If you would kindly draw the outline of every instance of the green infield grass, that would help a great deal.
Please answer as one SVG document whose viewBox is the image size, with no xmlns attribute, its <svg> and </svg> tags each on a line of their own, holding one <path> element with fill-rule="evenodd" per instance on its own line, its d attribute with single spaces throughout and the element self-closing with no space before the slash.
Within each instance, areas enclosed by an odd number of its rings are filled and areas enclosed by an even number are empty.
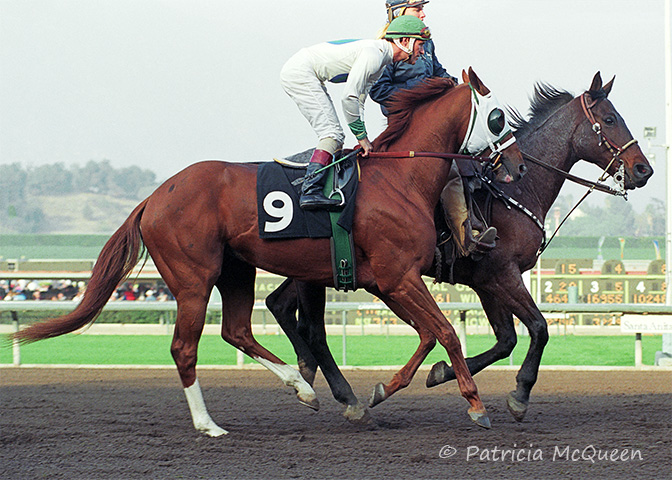
<svg viewBox="0 0 672 480">
<path fill-rule="evenodd" d="M 171 335 L 83 335 L 72 334 L 21 346 L 21 364 L 90 364 L 113 365 L 173 365 L 170 353 Z M 550 338 L 542 359 L 542 365 L 599 366 L 634 366 L 634 336 L 588 336 L 558 335 Z M 347 364 L 353 366 L 388 366 L 405 364 L 418 346 L 418 338 L 414 336 L 396 335 L 385 336 L 381 335 L 356 336 L 347 336 Z M 216 335 L 203 335 L 199 345 L 199 365 L 236 365 L 236 350 Z M 288 339 L 283 335 L 256 335 L 258 341 L 281 359 L 290 364 L 296 364 L 296 358 Z M 661 350 L 662 340 L 660 335 L 644 335 L 642 339 L 643 361 L 644 365 L 653 365 L 656 351 Z M 478 354 L 492 347 L 495 341 L 493 335 L 468 335 L 466 344 L 469 357 Z M 512 359 L 514 365 L 521 365 L 528 348 L 529 336 L 519 337 Z M 341 366 L 343 341 L 342 336 L 329 336 L 328 341 L 336 362 Z M 431 364 L 447 358 L 445 350 L 437 345 L 424 363 Z M 4 344 L 0 349 L 0 364 L 12 364 L 12 349 Z M 511 360 L 506 358 L 495 365 L 509 365 Z M 252 359 L 245 357 L 245 363 L 255 363 Z"/>
</svg>

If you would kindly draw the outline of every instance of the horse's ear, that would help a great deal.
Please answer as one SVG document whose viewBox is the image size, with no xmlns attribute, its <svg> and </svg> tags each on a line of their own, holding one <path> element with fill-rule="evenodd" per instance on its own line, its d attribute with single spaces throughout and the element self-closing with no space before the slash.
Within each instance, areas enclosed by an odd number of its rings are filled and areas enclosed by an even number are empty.
<svg viewBox="0 0 672 480">
<path fill-rule="evenodd" d="M 463 68 L 462 73 L 463 84 L 464 83 L 469 83 L 469 78 L 466 71 Z"/>
<path fill-rule="evenodd" d="M 485 86 L 477 75 L 471 67 L 469 67 L 468 77 L 471 84 L 476 91 L 481 95 L 486 95 L 490 93 L 490 90 Z"/>
<path fill-rule="evenodd" d="M 602 88 L 602 81 L 601 76 L 599 70 L 595 75 L 590 86 L 589 91 L 597 92 L 598 91 Z"/>
<path fill-rule="evenodd" d="M 604 92 L 605 92 L 605 95 L 608 96 L 613 86 L 613 83 L 615 79 L 615 75 L 609 82 L 602 87 Z"/>
</svg>

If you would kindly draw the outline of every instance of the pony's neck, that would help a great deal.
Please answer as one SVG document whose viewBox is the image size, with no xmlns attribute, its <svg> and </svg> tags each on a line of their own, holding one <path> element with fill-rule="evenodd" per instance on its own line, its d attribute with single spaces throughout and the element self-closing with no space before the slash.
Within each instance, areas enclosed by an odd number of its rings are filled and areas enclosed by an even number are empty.
<svg viewBox="0 0 672 480">
<path fill-rule="evenodd" d="M 571 101 L 553 114 L 538 128 L 516 137 L 522 152 L 526 153 L 566 172 L 579 160 L 572 146 L 572 138 L 577 125 L 576 101 Z M 534 163 L 527 161 L 528 171 L 518 187 L 526 192 L 525 196 L 532 202 L 524 204 L 540 218 L 544 218 L 557 198 L 565 180 L 562 176 Z"/>
</svg>

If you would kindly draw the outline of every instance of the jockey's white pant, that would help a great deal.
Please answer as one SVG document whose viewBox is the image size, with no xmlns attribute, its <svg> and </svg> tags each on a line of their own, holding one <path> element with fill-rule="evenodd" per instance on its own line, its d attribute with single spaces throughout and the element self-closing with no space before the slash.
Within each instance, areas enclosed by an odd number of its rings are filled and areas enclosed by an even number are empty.
<svg viewBox="0 0 672 480">
<path fill-rule="evenodd" d="M 319 80 L 307 57 L 300 53 L 290 58 L 281 70 L 280 77 L 282 87 L 297 105 L 300 111 L 309 122 L 321 142 L 326 139 L 332 139 L 337 145 L 334 151 L 342 146 L 345 139 L 345 135 L 339 121 L 336 110 L 323 82 Z"/>
</svg>

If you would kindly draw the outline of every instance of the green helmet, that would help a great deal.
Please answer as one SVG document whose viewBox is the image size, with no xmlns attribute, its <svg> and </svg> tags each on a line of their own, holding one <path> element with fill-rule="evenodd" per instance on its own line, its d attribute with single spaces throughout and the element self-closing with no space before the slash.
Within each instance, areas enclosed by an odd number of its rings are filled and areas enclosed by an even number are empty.
<svg viewBox="0 0 672 480">
<path fill-rule="evenodd" d="M 430 39 L 431 35 L 428 27 L 417 17 L 410 15 L 404 15 L 394 19 L 389 25 L 386 33 L 384 37 L 386 39 L 413 38 L 425 41 Z"/>
</svg>

